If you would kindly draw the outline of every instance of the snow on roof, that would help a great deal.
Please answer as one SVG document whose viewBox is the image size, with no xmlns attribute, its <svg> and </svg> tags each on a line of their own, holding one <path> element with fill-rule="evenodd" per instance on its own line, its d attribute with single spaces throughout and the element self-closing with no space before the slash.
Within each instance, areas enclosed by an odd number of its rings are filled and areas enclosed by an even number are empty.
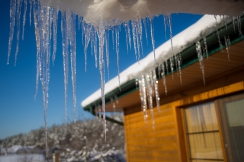
<svg viewBox="0 0 244 162">
<path fill-rule="evenodd" d="M 213 15 L 204 15 L 200 20 L 172 38 L 173 42 L 173 50 L 172 52 L 171 41 L 169 40 L 161 45 L 155 50 L 156 58 L 156 63 L 161 63 L 169 58 L 174 55 L 177 54 L 201 39 L 201 38 L 205 37 L 213 32 L 218 28 L 224 26 L 224 20 L 223 16 L 218 16 L 214 17 Z M 122 72 L 120 74 L 120 79 L 121 85 L 129 81 L 138 77 L 142 74 L 156 68 L 154 60 L 154 54 L 152 50 L 145 58 L 134 64 Z M 101 89 L 98 90 L 82 101 L 82 107 L 85 107 L 100 98 L 101 98 Z M 109 82 L 105 84 L 105 94 L 107 94 L 115 89 L 119 87 L 118 76 L 109 81 Z M 226 20 L 229 21 L 231 20 Z"/>
<path fill-rule="evenodd" d="M 164 0 L 71 0 L 40 0 L 41 4 L 51 6 L 65 12 L 68 9 L 72 11 L 78 15 L 83 17 L 86 23 L 90 23 L 97 27 L 100 23 L 100 21 L 107 22 L 107 25 L 113 25 L 122 21 L 125 21 L 138 19 L 138 17 L 144 18 L 145 17 L 150 17 L 153 15 L 163 14 L 178 13 L 208 14 L 217 15 L 230 15 L 234 16 L 239 15 L 244 11 L 244 1 L 226 0 Z"/>
</svg>

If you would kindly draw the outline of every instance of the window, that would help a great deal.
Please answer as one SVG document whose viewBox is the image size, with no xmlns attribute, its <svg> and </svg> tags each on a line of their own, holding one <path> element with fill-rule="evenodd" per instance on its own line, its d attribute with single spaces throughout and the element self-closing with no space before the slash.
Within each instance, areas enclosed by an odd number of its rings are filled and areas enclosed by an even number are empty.
<svg viewBox="0 0 244 162">
<path fill-rule="evenodd" d="M 219 108 L 221 125 L 223 131 L 224 143 L 227 154 L 227 156 L 228 162 L 243 162 L 244 160 L 244 94 L 241 94 L 237 95 L 228 97 L 218 100 L 217 104 Z"/>
<path fill-rule="evenodd" d="M 186 137 L 188 142 L 189 152 L 188 150 L 189 157 L 189 161 L 194 162 L 209 162 L 224 161 L 223 153 L 222 148 L 220 137 L 220 133 L 218 123 L 214 102 L 210 102 L 212 103 L 208 103 L 200 105 L 194 106 L 184 109 L 185 122 L 186 132 Z"/>
</svg>

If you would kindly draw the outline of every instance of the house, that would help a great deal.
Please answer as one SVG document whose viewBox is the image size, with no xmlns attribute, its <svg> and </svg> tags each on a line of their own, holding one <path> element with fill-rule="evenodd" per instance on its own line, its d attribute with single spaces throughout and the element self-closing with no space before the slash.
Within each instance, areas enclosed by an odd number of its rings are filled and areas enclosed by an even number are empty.
<svg viewBox="0 0 244 162">
<path fill-rule="evenodd" d="M 157 62 L 158 68 L 152 69 L 153 56 L 152 54 L 140 61 L 140 65 L 136 63 L 120 74 L 121 84 L 120 90 L 115 82 L 116 78 L 107 83 L 106 88 L 106 111 L 114 111 L 114 100 L 110 100 L 115 96 L 119 99 L 116 104 L 116 111 L 124 111 L 124 125 L 127 161 L 132 162 L 136 161 L 145 162 L 151 161 L 160 162 L 180 161 L 203 162 L 207 161 L 216 162 L 214 161 L 233 162 L 244 161 L 244 117 L 244 45 L 242 31 L 243 33 L 243 17 L 233 23 L 230 20 L 228 24 L 215 22 L 215 18 L 208 16 L 204 17 L 184 31 L 173 38 L 174 44 L 174 54 L 169 46 L 170 42 L 166 42 L 156 50 Z M 83 109 L 96 115 L 100 108 L 96 105 L 101 105 L 101 98 L 99 90 L 82 102 Z M 137 85 L 134 78 L 138 78 Z M 133 68 L 136 72 L 131 72 Z M 152 95 L 152 91 L 157 92 Z M 151 79 L 147 82 L 148 77 Z"/>
</svg>

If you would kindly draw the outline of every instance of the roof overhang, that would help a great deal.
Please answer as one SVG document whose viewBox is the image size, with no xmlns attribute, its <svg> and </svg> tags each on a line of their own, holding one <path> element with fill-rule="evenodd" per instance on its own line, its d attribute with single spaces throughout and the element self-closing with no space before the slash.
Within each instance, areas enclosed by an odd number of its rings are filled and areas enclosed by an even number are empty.
<svg viewBox="0 0 244 162">
<path fill-rule="evenodd" d="M 225 36 L 229 36 L 231 41 L 231 46 L 229 50 L 230 54 L 230 60 L 228 60 L 228 55 L 225 49 L 225 45 L 222 51 L 219 46 L 219 41 L 216 32 L 212 33 L 206 37 L 208 44 L 208 49 L 209 53 L 208 58 L 204 59 L 206 85 L 203 84 L 203 78 L 202 73 L 200 69 L 197 56 L 195 44 L 182 51 L 181 50 L 182 64 L 182 86 L 180 80 L 179 75 L 176 71 L 172 74 L 168 73 L 166 77 L 168 93 L 167 96 L 169 96 L 174 93 L 178 90 L 193 84 L 199 84 L 199 83 L 203 86 L 207 86 L 210 79 L 224 72 L 229 71 L 233 69 L 239 69 L 244 66 L 244 51 L 243 36 L 241 37 L 234 27 L 232 23 L 228 23 L 227 29 L 225 26 L 219 29 L 219 34 L 220 40 L 224 46 L 225 42 Z M 139 92 L 134 80 L 130 80 L 124 84 L 120 88 L 114 88 L 111 92 L 106 94 L 106 112 L 121 111 L 124 109 L 140 103 Z M 84 110 L 96 113 L 96 108 L 100 108 L 96 105 L 101 105 L 101 98 L 100 98 L 85 107 L 84 106 Z M 164 85 L 159 77 L 159 92 L 161 99 L 161 104 L 167 100 L 163 101 L 166 96 L 164 92 Z M 117 102 L 115 110 L 113 104 L 110 99 L 116 95 L 118 99 L 118 104 Z M 172 80 L 172 75 L 175 77 Z M 244 28 L 242 25 L 242 31 Z M 243 22 L 243 16 L 242 19 Z"/>
</svg>

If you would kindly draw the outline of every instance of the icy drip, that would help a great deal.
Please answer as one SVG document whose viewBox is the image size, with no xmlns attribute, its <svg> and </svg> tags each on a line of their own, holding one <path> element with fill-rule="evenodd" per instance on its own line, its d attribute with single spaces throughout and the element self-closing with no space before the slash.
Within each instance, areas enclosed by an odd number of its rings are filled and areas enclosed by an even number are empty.
<svg viewBox="0 0 244 162">
<path fill-rule="evenodd" d="M 153 50 L 154 55 L 154 59 L 155 65 L 157 64 L 156 60 L 155 47 L 154 33 L 153 23 L 152 20 L 153 22 L 152 17 L 150 20 L 149 18 L 150 24 L 150 28 L 151 38 Z"/>
<path fill-rule="evenodd" d="M 153 83 L 155 94 L 156 104 L 158 111 L 159 113 L 160 111 L 160 98 L 158 88 L 158 80 L 157 79 L 155 69 L 152 73 L 152 77 Z"/>
<path fill-rule="evenodd" d="M 129 24 L 125 23 L 124 24 L 125 31 L 126 37 L 126 45 L 127 55 L 128 53 L 128 45 L 129 47 L 128 43 L 129 45 L 130 33 L 130 29 Z"/>
<path fill-rule="evenodd" d="M 143 114 L 144 118 L 144 122 L 147 123 L 147 116 L 148 118 L 147 111 L 147 106 L 146 91 L 146 83 L 144 75 L 143 74 L 139 80 L 139 87 L 140 97 L 141 103 L 141 107 Z"/>
<path fill-rule="evenodd" d="M 116 51 L 117 63 L 118 75 L 119 89 L 120 87 L 120 76 L 119 61 L 119 28 L 116 28 L 115 31 L 116 43 L 115 41 L 116 45 Z"/>
<path fill-rule="evenodd" d="M 208 49 L 207 44 L 206 37 L 203 38 L 204 44 L 204 51 L 206 55 L 207 59 L 208 57 Z"/>
<path fill-rule="evenodd" d="M 24 28 L 25 30 L 24 26 L 25 28 L 26 19 L 27 5 L 27 0 L 24 0 L 24 11 L 23 20 L 22 33 L 22 40 L 24 40 Z"/>
<path fill-rule="evenodd" d="M 56 59 L 57 44 L 57 30 L 58 16 L 58 10 L 54 9 L 53 10 L 53 19 L 52 21 L 53 27 L 52 31 L 53 29 L 53 49 L 52 60 L 54 66 L 55 57 Z"/>
<path fill-rule="evenodd" d="M 19 44 L 20 30 L 20 17 L 21 13 L 22 1 L 24 0 L 18 0 L 17 3 L 16 12 L 17 16 L 16 14 L 17 29 L 16 40 L 17 38 L 16 42 L 16 46 L 15 57 L 15 61 L 14 65 L 16 66 L 18 53 L 19 49 Z"/>
<path fill-rule="evenodd" d="M 85 66 L 85 71 L 87 71 L 87 49 L 90 41 L 92 29 L 90 28 L 93 28 L 89 25 L 85 24 L 83 24 L 83 32 L 81 33 L 84 33 L 84 52 Z"/>
<path fill-rule="evenodd" d="M 163 15 L 164 23 L 165 36 L 165 39 L 167 39 L 167 35 L 166 34 L 167 30 L 166 23 L 167 22 L 166 19 L 166 15 Z"/>
<path fill-rule="evenodd" d="M 71 75 L 72 83 L 72 89 L 73 95 L 72 93 L 73 100 L 73 104 L 74 108 L 73 113 L 74 111 L 74 122 L 76 122 L 76 21 L 75 16 L 72 12 L 69 18 L 68 29 L 69 27 L 70 48 L 70 53 L 71 67 L 71 71 L 72 77 Z"/>
<path fill-rule="evenodd" d="M 173 75 L 174 71 L 174 56 L 172 57 L 170 57 L 170 66 L 172 75 L 172 79 L 174 79 L 174 73 Z"/>
<path fill-rule="evenodd" d="M 171 16 L 172 15 L 166 15 L 166 16 L 168 23 L 170 31 L 170 32 L 171 46 L 173 52 L 173 42 L 172 37 L 173 39 L 172 29 Z"/>
<path fill-rule="evenodd" d="M 218 31 L 216 31 L 219 44 L 219 47 L 222 52 L 223 52 L 223 46 L 221 42 L 218 29 L 216 30 Z"/>
<path fill-rule="evenodd" d="M 30 25 L 31 25 L 32 13 L 32 0 L 29 0 L 30 8 L 29 17 L 30 21 Z"/>
<path fill-rule="evenodd" d="M 230 39 L 231 38 L 227 37 L 228 38 L 224 37 L 225 41 L 225 45 L 228 56 L 228 60 L 230 61 L 230 54 L 229 50 L 230 46 Z"/>
<path fill-rule="evenodd" d="M 143 54 L 142 36 L 142 25 L 140 17 L 138 20 L 131 21 L 133 22 L 131 23 L 132 27 L 133 40 L 134 44 L 134 49 L 136 56 L 137 61 L 141 60 L 140 59 L 141 52 Z"/>
<path fill-rule="evenodd" d="M 68 63 L 69 59 L 68 52 L 68 40 L 66 18 L 66 12 L 64 12 L 62 13 L 61 24 L 62 40 L 62 49 L 63 61 L 64 77 L 64 103 L 65 119 L 65 123 L 67 127 L 67 99 L 68 83 Z"/>
<path fill-rule="evenodd" d="M 201 44 L 198 40 L 198 42 L 196 42 L 196 51 L 197 53 L 200 66 L 200 68 L 202 72 L 204 85 L 205 85 L 205 80 L 204 67 L 203 58 L 201 46 Z"/>
<path fill-rule="evenodd" d="M 102 101 L 103 120 L 104 133 L 105 137 L 105 142 L 106 140 L 106 126 L 105 111 L 106 113 L 105 104 L 105 78 L 104 80 L 105 76 L 105 71 L 104 54 L 104 38 L 105 30 L 103 29 L 99 29 L 99 31 L 97 32 L 99 40 L 99 62 L 100 78 L 100 82 Z"/>
<path fill-rule="evenodd" d="M 39 77 L 41 82 L 42 87 L 42 91 L 44 107 L 44 117 L 45 135 L 46 153 L 46 157 L 47 155 L 48 150 L 47 139 L 47 120 L 46 120 L 48 104 L 48 91 L 49 89 L 50 71 L 50 28 L 51 22 L 50 17 L 51 9 L 50 7 L 42 6 L 37 2 L 35 2 L 33 7 L 34 17 L 35 29 L 37 45 L 37 69 L 39 76 L 37 76 L 37 83 Z"/>
<path fill-rule="evenodd" d="M 11 0 L 10 3 L 10 31 L 9 35 L 8 48 L 8 55 L 7 64 L 9 64 L 9 62 L 11 51 L 12 44 L 14 32 L 15 25 L 16 9 L 17 5 L 16 7 L 17 0 Z"/>
<path fill-rule="evenodd" d="M 134 24 L 133 20 L 131 23 L 132 25 L 132 35 L 134 47 L 134 50 L 137 62 L 139 59 L 138 58 L 136 45 L 136 41 L 135 28 L 133 28 Z"/>
<path fill-rule="evenodd" d="M 237 16 L 237 23 L 239 35 L 243 40 L 243 36 L 241 26 L 241 16 Z"/>
<path fill-rule="evenodd" d="M 106 32 L 105 35 L 105 40 L 106 54 L 106 63 L 107 67 L 108 79 L 109 81 L 109 32 Z"/>
<path fill-rule="evenodd" d="M 41 69 L 41 65 L 40 52 L 40 38 L 38 25 L 37 10 L 33 10 L 34 24 L 35 28 L 36 44 L 37 51 L 36 56 L 36 92 L 34 97 L 36 101 L 36 97 L 38 92 L 39 81 L 39 77 Z"/>
<path fill-rule="evenodd" d="M 148 72 L 150 73 L 146 74 L 146 84 L 147 92 L 147 96 L 149 107 L 151 119 L 152 125 L 153 130 L 155 127 L 154 118 L 153 103 L 153 89 L 152 76 L 152 72 Z"/>
<path fill-rule="evenodd" d="M 182 62 L 181 58 L 181 54 L 178 54 L 176 57 L 177 64 L 178 68 L 178 70 L 180 77 L 180 82 L 182 86 L 182 75 L 181 66 Z"/>
<path fill-rule="evenodd" d="M 147 18 L 143 19 L 142 19 L 144 27 L 145 34 L 146 38 L 146 42 L 148 46 L 148 39 L 147 26 Z"/>
<path fill-rule="evenodd" d="M 161 68 L 162 70 L 161 74 L 163 83 L 165 89 L 165 93 L 167 96 L 167 90 L 166 77 L 165 78 L 166 72 L 164 62 L 163 62 L 161 66 L 163 67 Z M 167 62 L 167 61 L 166 60 L 166 62 Z"/>
</svg>

